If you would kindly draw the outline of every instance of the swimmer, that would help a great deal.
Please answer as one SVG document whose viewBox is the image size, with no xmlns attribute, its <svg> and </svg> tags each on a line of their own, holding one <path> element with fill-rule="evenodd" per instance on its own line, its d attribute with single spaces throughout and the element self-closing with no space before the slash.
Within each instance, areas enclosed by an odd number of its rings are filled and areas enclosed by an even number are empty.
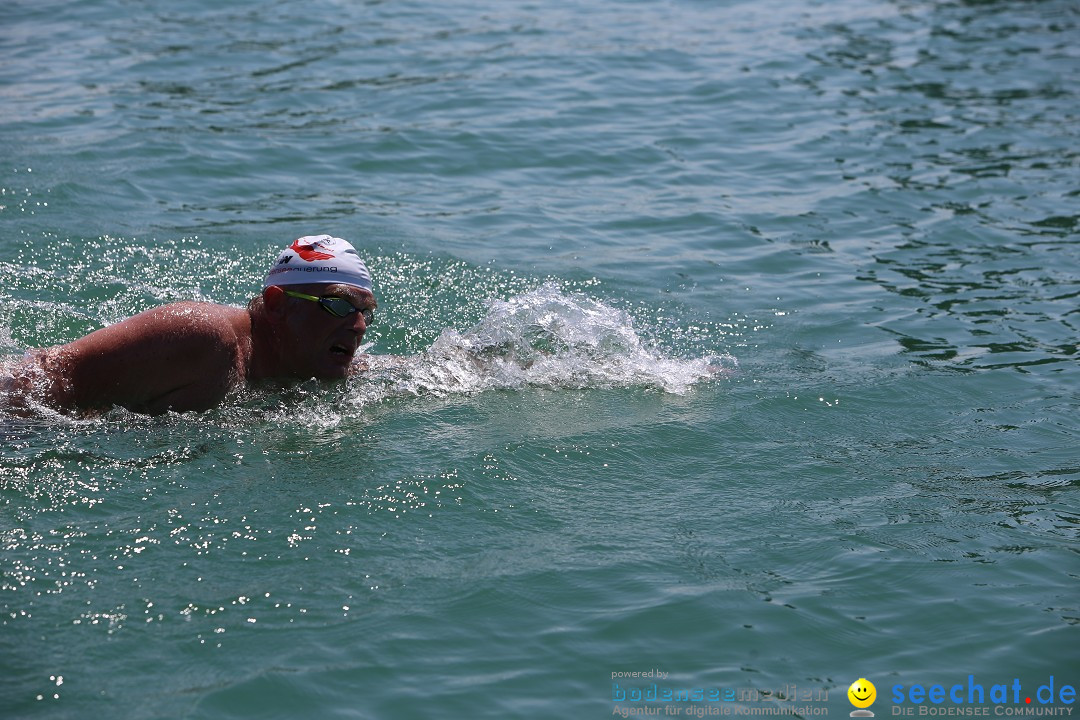
<svg viewBox="0 0 1080 720">
<path fill-rule="evenodd" d="M 65 410 L 101 411 L 117 405 L 143 414 L 206 410 L 220 403 L 229 391 L 242 384 L 273 380 L 340 380 L 367 366 L 364 357 L 356 354 L 377 306 L 369 270 L 348 241 L 326 235 L 300 237 L 282 252 L 265 277 L 263 291 L 243 309 L 204 302 L 179 302 L 149 310 L 67 344 L 28 352 L 20 362 L 0 373 L 0 407 L 21 408 L 35 402 Z"/>
</svg>

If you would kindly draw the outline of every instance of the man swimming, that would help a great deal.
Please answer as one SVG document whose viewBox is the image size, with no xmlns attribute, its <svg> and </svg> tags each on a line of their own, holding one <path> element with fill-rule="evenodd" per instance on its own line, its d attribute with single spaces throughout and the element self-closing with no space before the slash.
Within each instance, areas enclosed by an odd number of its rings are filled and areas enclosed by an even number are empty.
<svg viewBox="0 0 1080 720">
<path fill-rule="evenodd" d="M 356 354 L 377 305 L 368 269 L 349 242 L 326 235 L 300 237 L 283 251 L 266 275 L 262 292 L 243 309 L 204 302 L 180 302 L 149 310 L 64 345 L 29 352 L 0 384 L 0 403 L 18 407 L 36 402 L 62 409 L 98 411 L 118 405 L 139 413 L 160 414 L 169 411 L 205 410 L 219 404 L 231 390 L 241 384 L 268 380 L 343 379 L 363 366 Z"/>
</svg>

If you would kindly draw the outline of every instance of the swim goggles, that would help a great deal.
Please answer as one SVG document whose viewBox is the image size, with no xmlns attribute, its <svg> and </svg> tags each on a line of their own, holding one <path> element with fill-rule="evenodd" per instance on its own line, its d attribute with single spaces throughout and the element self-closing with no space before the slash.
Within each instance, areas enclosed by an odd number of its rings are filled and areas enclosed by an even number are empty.
<svg viewBox="0 0 1080 720">
<path fill-rule="evenodd" d="M 346 298 L 335 296 L 329 296 L 319 297 L 300 293 L 293 291 L 283 290 L 284 294 L 291 297 L 317 302 L 325 310 L 336 317 L 345 317 L 355 312 L 360 312 L 366 325 L 370 326 L 374 321 L 373 309 L 367 308 L 361 310 L 356 307 Z"/>
</svg>

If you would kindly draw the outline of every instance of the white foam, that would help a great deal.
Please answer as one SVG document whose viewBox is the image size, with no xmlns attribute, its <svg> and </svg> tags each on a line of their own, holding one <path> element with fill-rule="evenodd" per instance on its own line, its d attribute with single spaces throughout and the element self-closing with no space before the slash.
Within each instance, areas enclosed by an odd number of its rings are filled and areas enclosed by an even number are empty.
<svg viewBox="0 0 1080 720">
<path fill-rule="evenodd" d="M 695 385 L 731 371 L 738 365 L 732 355 L 713 355 L 697 358 L 677 358 L 666 354 L 642 340 L 628 313 L 578 293 L 564 293 L 552 282 L 508 300 L 488 300 L 486 316 L 467 331 L 444 330 L 426 352 L 396 362 L 373 356 L 370 372 L 361 375 L 354 401 L 363 404 L 389 396 L 470 394 L 495 389 L 521 389 L 531 387 L 557 389 L 648 387 L 676 394 L 686 394 Z"/>
</svg>

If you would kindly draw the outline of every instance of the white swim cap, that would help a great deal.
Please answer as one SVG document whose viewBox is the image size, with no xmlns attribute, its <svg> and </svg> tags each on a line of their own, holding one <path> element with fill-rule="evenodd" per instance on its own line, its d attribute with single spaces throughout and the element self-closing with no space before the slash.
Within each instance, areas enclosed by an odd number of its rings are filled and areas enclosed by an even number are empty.
<svg viewBox="0 0 1080 720">
<path fill-rule="evenodd" d="M 282 252 L 276 262 L 268 272 L 264 282 L 264 288 L 273 285 L 314 284 L 350 284 L 370 291 L 372 287 L 371 276 L 365 264 L 359 257 L 354 247 L 348 241 L 326 235 L 300 237 Z"/>
</svg>

